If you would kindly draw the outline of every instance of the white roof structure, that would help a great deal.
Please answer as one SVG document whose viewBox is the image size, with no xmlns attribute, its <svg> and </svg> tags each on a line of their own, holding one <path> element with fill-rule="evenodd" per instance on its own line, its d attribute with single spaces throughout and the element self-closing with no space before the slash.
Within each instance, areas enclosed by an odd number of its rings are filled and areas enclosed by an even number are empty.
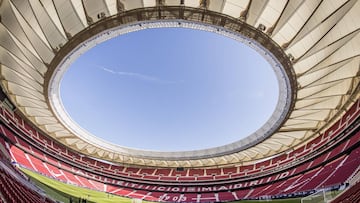
<svg viewBox="0 0 360 203">
<path fill-rule="evenodd" d="M 17 108 L 18 113 L 26 118 L 43 132 L 67 146 L 84 154 L 106 160 L 125 164 L 161 167 L 201 167 L 236 164 L 263 159 L 295 148 L 317 136 L 333 124 L 360 96 L 359 86 L 360 64 L 360 1 L 354 0 L 188 0 L 48 0 L 29 1 L 16 0 L 0 0 L 0 70 L 2 87 Z M 178 152 L 153 152 L 130 149 L 113 145 L 92 136 L 85 136 L 67 122 L 69 118 L 61 113 L 61 102 L 57 100 L 56 89 L 61 78 L 61 73 L 77 55 L 99 42 L 119 34 L 156 26 L 185 26 L 217 32 L 232 37 L 238 37 L 264 55 L 274 67 L 279 67 L 278 79 L 283 93 L 279 100 L 276 119 L 268 121 L 268 125 L 261 129 L 257 135 L 248 137 L 246 141 L 240 141 L 227 146 L 196 151 Z"/>
</svg>

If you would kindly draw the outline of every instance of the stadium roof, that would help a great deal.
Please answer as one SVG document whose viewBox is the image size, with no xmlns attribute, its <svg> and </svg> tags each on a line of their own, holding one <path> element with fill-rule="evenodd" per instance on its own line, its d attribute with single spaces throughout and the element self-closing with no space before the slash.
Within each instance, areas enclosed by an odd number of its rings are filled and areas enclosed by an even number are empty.
<svg viewBox="0 0 360 203">
<path fill-rule="evenodd" d="M 136 0 L 129 1 L 115 0 L 53 0 L 30 1 L 2 0 L 0 4 L 0 44 L 1 84 L 11 100 L 15 103 L 19 112 L 45 133 L 73 149 L 101 159 L 129 164 L 163 167 L 200 167 L 233 164 L 258 160 L 295 148 L 300 144 L 312 139 L 331 125 L 338 117 L 342 115 L 359 96 L 360 22 L 360 2 L 356 0 L 341 1 L 279 0 L 258 1 L 254 0 L 235 1 L 231 0 Z M 185 26 L 217 32 L 231 37 L 238 36 L 248 43 L 253 43 L 256 49 L 271 61 L 274 56 L 273 67 L 280 63 L 283 74 L 284 88 L 283 106 L 279 107 L 279 116 L 263 132 L 243 142 L 206 150 L 182 152 L 150 152 L 110 146 L 96 138 L 89 136 L 85 137 L 69 126 L 56 108 L 59 104 L 53 96 L 57 82 L 56 78 L 70 60 L 74 60 L 79 53 L 108 38 L 119 34 L 155 26 L 164 27 Z"/>
</svg>

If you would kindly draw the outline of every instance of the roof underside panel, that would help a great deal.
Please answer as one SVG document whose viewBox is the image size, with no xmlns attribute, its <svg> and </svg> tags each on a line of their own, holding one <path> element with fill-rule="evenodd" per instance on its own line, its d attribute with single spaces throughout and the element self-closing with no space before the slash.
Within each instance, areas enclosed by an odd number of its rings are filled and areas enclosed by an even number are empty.
<svg viewBox="0 0 360 203">
<path fill-rule="evenodd" d="M 43 32 L 46 37 L 46 39 L 49 43 L 53 49 L 58 49 L 64 44 L 67 42 L 66 35 L 64 35 L 61 31 L 63 30 L 58 28 L 61 28 L 53 22 L 53 20 L 46 11 L 44 7 L 42 7 L 39 1 L 31 1 L 32 6 L 31 7 L 34 11 L 34 16 L 35 14 L 36 18 L 40 25 Z"/>
<path fill-rule="evenodd" d="M 55 25 L 57 30 L 60 31 L 60 32 L 65 39 L 66 37 L 66 35 L 62 25 L 60 21 L 60 19 L 58 15 L 57 16 L 57 12 L 52 0 L 40 0 L 40 1 L 43 6 L 48 17 L 51 18 L 52 23 Z"/>
<path fill-rule="evenodd" d="M 224 4 L 226 0 L 220 0 L 216 1 L 210 1 L 210 5 L 209 5 L 208 9 L 213 11 L 220 12 L 223 10 Z"/>
<path fill-rule="evenodd" d="M 105 0 L 104 2 L 106 5 L 107 9 L 109 13 L 109 15 L 113 15 L 117 14 L 118 11 L 117 0 Z"/>
<path fill-rule="evenodd" d="M 1 27 L 5 27 L 8 33 L 16 33 L 16 37 L 23 43 L 25 47 L 31 51 L 31 53 L 35 55 L 40 59 L 40 58 L 36 53 L 35 49 L 32 46 L 29 40 L 28 40 L 19 23 L 16 19 L 16 17 L 12 10 L 11 6 L 9 2 L 3 2 L 0 8 L 1 18 Z M 1 31 L 2 34 L 5 31 Z"/>
<path fill-rule="evenodd" d="M 273 1 L 269 1 L 264 8 L 261 14 L 257 19 L 254 25 L 254 27 L 258 27 L 261 24 L 265 26 L 267 28 L 273 27 L 276 23 L 281 14 L 286 6 L 287 0 L 280 0 L 276 1 L 272 0 Z"/>
<path fill-rule="evenodd" d="M 42 86 L 38 83 L 37 82 L 18 73 L 16 70 L 3 65 L 2 67 L 1 65 L 1 74 L 7 79 L 5 80 L 11 81 L 14 83 L 15 83 L 20 86 L 29 87 L 35 91 L 43 92 L 42 91 Z"/>
<path fill-rule="evenodd" d="M 67 38 L 69 38 L 73 36 L 85 28 L 85 25 L 87 25 L 86 20 L 85 14 L 83 11 L 83 7 L 81 1 L 75 1 L 76 4 L 73 4 L 71 0 L 66 0 L 64 1 L 54 1 L 54 4 L 58 15 L 62 25 L 65 31 Z"/>
<path fill-rule="evenodd" d="M 130 10 L 143 7 L 143 3 L 142 0 L 133 0 L 131 1 L 122 1 L 123 5 L 124 3 L 125 10 Z"/>
<path fill-rule="evenodd" d="M 278 44 L 282 46 L 283 45 L 290 42 L 297 34 L 311 16 L 321 2 L 320 0 L 316 0 L 312 1 L 304 1 L 300 4 L 296 6 L 298 6 L 293 13 L 289 13 L 286 23 L 282 24 L 282 27 L 277 31 L 279 32 L 274 33 L 273 38 Z"/>
<path fill-rule="evenodd" d="M 45 99 L 44 95 L 28 87 L 25 87 L 9 81 L 4 80 L 3 82 L 5 82 L 8 90 L 9 94 L 19 96 L 21 96 L 38 100 L 45 101 Z"/>
<path fill-rule="evenodd" d="M 110 13 L 107 6 L 106 7 L 106 2 L 102 0 L 87 0 L 83 2 L 86 13 L 85 14 L 87 17 L 87 21 L 90 23 L 94 23 L 98 21 L 107 16 L 110 16 Z"/>
<path fill-rule="evenodd" d="M 17 19 L 28 39 L 32 39 L 31 40 L 32 45 L 38 54 L 45 63 L 50 63 L 54 56 L 54 54 L 52 51 L 50 46 L 46 40 L 43 34 L 40 34 L 40 36 L 39 36 L 40 28 L 36 27 L 28 22 L 27 20 L 31 21 L 33 20 L 25 19 L 22 15 L 13 5 L 12 9 Z M 12 33 L 15 35 L 16 37 L 16 33 Z M 36 23 L 36 22 L 37 21 L 33 22 Z"/>
<path fill-rule="evenodd" d="M 306 37 L 313 36 L 312 32 L 321 33 L 327 32 L 325 28 L 330 29 L 338 20 L 344 16 L 353 5 L 357 1 L 351 0 L 353 1 L 343 0 L 337 1 L 323 1 L 318 8 L 311 17 L 308 22 L 304 25 L 303 29 L 299 32 L 292 42 L 293 45 Z"/>
<path fill-rule="evenodd" d="M 17 16 L 17 18 L 20 18 L 20 15 L 26 22 L 36 34 L 43 43 L 49 48 L 50 48 L 50 46 L 47 40 L 43 31 L 38 23 L 38 19 L 36 18 L 34 14 L 35 14 L 34 11 L 40 12 L 41 7 L 39 7 L 40 3 L 37 8 L 34 8 L 37 10 L 33 10 L 31 5 L 29 1 L 14 0 L 12 5 L 15 5 L 11 8 L 13 8 L 13 10 Z M 37 14 L 41 15 L 41 12 Z"/>
<path fill-rule="evenodd" d="M 250 1 L 243 1 L 231 0 L 227 0 L 225 3 L 223 10 L 224 15 L 225 14 L 233 17 L 236 18 L 240 17 L 242 11 L 243 12 L 245 10 L 249 2 Z"/>
</svg>

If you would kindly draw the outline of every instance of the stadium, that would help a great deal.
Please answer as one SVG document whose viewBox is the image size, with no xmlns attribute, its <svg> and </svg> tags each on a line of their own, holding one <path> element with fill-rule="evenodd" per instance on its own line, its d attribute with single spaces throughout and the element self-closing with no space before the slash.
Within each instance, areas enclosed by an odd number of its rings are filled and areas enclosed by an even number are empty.
<svg viewBox="0 0 360 203">
<path fill-rule="evenodd" d="M 354 0 L 185 0 L 35 0 L 28 1 L 14 0 L 0 0 L 0 72 L 1 76 L 0 109 L 0 202 L 205 202 L 360 202 L 360 93 L 359 89 L 360 63 L 360 1 Z M 65 113 L 59 93 L 59 84 L 70 64 L 81 55 L 96 45 L 113 38 L 133 32 L 157 28 L 187 28 L 215 33 L 238 41 L 245 44 L 258 53 L 270 64 L 276 76 L 279 87 L 279 98 L 273 113 L 263 126 L 248 136 L 232 143 L 212 148 L 184 151 L 152 151 L 120 146 L 103 140 L 84 131 Z"/>
</svg>

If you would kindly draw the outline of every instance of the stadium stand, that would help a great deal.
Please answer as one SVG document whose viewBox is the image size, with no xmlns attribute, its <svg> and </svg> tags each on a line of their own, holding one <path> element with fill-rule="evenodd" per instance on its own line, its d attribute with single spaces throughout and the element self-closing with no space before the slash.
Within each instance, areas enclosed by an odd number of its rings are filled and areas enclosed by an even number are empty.
<svg viewBox="0 0 360 203">
<path fill-rule="evenodd" d="M 56 203 L 52 199 L 48 198 L 41 190 L 27 180 L 25 178 L 17 169 L 13 167 L 7 159 L 6 155 L 0 152 L 0 202 L 11 203 L 27 202 L 48 203 Z M 2 141 L 1 144 L 5 144 Z"/>
<path fill-rule="evenodd" d="M 258 199 L 268 197 L 274 198 L 288 196 L 309 194 L 316 190 L 326 188 L 336 188 L 346 183 L 347 179 L 359 170 L 360 160 L 359 131 L 357 131 L 359 123 L 354 121 L 351 125 L 346 121 L 347 129 L 337 123 L 335 128 L 329 129 L 337 133 L 335 142 L 323 142 L 329 138 L 327 131 L 310 142 L 289 153 L 279 155 L 271 159 L 253 164 L 229 167 L 196 169 L 160 168 L 142 168 L 121 166 L 78 155 L 52 141 L 37 142 L 40 140 L 46 140 L 42 134 L 28 126 L 25 129 L 18 125 L 1 125 L 2 143 L 16 163 L 24 167 L 49 177 L 68 183 L 84 187 L 127 197 L 161 201 L 176 201 L 180 199 L 185 202 L 195 201 L 200 202 L 230 201 L 244 199 Z M 359 110 L 352 111 L 355 115 L 359 114 Z M 36 135 L 37 139 L 28 139 Z M 293 160 L 300 159 L 299 163 Z M 24 123 L 18 118 L 19 123 Z M 164 186 L 157 186 L 164 183 Z"/>
</svg>

